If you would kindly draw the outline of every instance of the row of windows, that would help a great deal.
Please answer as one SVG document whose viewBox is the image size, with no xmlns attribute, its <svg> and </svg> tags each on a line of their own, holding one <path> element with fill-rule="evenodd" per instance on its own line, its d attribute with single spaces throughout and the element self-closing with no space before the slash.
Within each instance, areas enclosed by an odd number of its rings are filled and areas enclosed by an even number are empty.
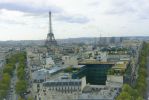
<svg viewBox="0 0 149 100">
<path fill-rule="evenodd" d="M 66 86 L 77 86 L 81 85 L 81 82 L 50 82 L 48 83 L 44 83 L 45 86 L 63 86 L 61 85 Z"/>
<path fill-rule="evenodd" d="M 62 90 L 64 91 L 59 90 L 57 91 L 56 92 L 58 93 L 62 93 L 63 94 L 68 93 L 66 94 L 71 93 L 80 93 L 78 92 L 82 90 L 71 91 L 73 90 Z M 55 91 L 50 91 L 54 93 L 55 93 Z"/>
<path fill-rule="evenodd" d="M 80 87 L 72 88 L 71 86 L 70 88 L 68 87 L 69 88 L 64 87 L 60 88 L 58 87 L 54 88 L 52 87 L 48 89 L 50 90 L 63 91 L 75 91 L 80 90 Z"/>
<path fill-rule="evenodd" d="M 75 88 L 54 88 L 56 89 L 52 88 L 49 88 L 49 91 L 53 92 L 56 91 L 54 92 L 65 93 L 70 93 L 77 92 L 81 91 L 81 88 L 79 87 Z"/>
</svg>

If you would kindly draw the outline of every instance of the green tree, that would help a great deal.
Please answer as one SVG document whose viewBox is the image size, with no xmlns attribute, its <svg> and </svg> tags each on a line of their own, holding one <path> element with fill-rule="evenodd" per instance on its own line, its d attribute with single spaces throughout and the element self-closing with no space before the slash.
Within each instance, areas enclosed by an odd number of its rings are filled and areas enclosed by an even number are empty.
<svg viewBox="0 0 149 100">
<path fill-rule="evenodd" d="M 19 68 L 17 72 L 17 75 L 19 79 L 24 79 L 25 77 L 25 72 L 23 68 Z"/>
<path fill-rule="evenodd" d="M 2 83 L 6 84 L 10 84 L 10 75 L 7 73 L 5 73 L 1 76 L 3 77 L 1 81 Z"/>
<path fill-rule="evenodd" d="M 20 95 L 18 99 L 19 100 L 26 100 L 24 99 L 23 99 Z"/>
<path fill-rule="evenodd" d="M 120 95 L 115 99 L 118 100 L 132 100 L 132 99 L 129 93 L 127 92 L 122 91 Z"/>
<path fill-rule="evenodd" d="M 8 73 L 8 74 L 12 75 L 13 70 L 13 66 L 5 66 L 4 70 L 3 71 L 4 73 Z"/>
<path fill-rule="evenodd" d="M 129 92 L 127 93 L 132 94 L 133 90 L 128 84 L 124 84 L 122 88 L 122 91 Z"/>
<path fill-rule="evenodd" d="M 34 100 L 33 97 L 28 97 L 28 99 L 26 100 Z"/>
<path fill-rule="evenodd" d="M 141 97 L 136 98 L 138 99 L 134 99 L 137 100 L 145 100 Z"/>
<path fill-rule="evenodd" d="M 6 83 L 2 83 L 1 81 L 0 86 L 0 90 L 6 90 L 10 87 L 7 86 L 10 84 Z"/>
<path fill-rule="evenodd" d="M 68 72 L 72 72 L 73 70 L 73 68 L 74 67 L 70 66 L 68 67 L 63 71 Z"/>
<path fill-rule="evenodd" d="M 0 100 L 4 100 L 2 99 L 5 98 L 7 94 L 7 91 L 5 90 L 1 90 L 0 88 Z"/>
<path fill-rule="evenodd" d="M 22 80 L 20 80 L 16 83 L 16 87 L 15 90 L 16 88 L 16 93 L 20 95 L 24 93 L 25 91 L 26 93 L 27 85 L 26 81 Z"/>
</svg>

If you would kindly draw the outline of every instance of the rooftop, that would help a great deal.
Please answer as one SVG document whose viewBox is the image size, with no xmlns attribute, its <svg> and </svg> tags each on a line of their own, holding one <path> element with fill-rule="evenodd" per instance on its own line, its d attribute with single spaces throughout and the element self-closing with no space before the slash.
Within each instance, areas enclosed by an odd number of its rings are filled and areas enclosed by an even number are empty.
<svg viewBox="0 0 149 100">
<path fill-rule="evenodd" d="M 108 87 L 101 85 L 102 86 L 98 85 L 93 86 L 95 85 L 88 85 L 83 89 L 88 89 L 86 90 L 91 92 L 83 93 L 80 95 L 79 94 L 79 99 L 77 100 L 83 100 L 81 99 L 90 100 L 114 100 L 114 99 L 116 96 L 118 92 L 118 89 L 115 89 L 111 87 Z"/>
<path fill-rule="evenodd" d="M 86 61 L 82 61 L 78 63 L 82 65 L 83 63 L 84 65 L 87 64 L 116 64 L 113 62 L 104 62 L 93 60 L 84 60 Z"/>
</svg>

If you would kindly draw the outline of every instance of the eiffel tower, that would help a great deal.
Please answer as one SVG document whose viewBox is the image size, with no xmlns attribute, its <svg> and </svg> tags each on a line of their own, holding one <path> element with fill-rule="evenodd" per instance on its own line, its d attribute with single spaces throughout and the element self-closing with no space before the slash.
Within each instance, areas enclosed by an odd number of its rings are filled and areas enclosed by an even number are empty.
<svg viewBox="0 0 149 100">
<path fill-rule="evenodd" d="M 46 42 L 45 40 L 45 45 L 48 49 L 49 48 L 52 46 L 56 46 L 57 45 L 57 41 L 55 39 L 52 29 L 52 25 L 51 16 L 51 12 L 49 12 L 49 31 L 47 35 Z"/>
</svg>

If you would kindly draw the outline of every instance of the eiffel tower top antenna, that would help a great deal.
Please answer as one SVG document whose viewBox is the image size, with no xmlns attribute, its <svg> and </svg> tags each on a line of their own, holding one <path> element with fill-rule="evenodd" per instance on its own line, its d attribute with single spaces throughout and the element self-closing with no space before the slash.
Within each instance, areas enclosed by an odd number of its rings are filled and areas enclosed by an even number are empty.
<svg viewBox="0 0 149 100">
<path fill-rule="evenodd" d="M 49 13 L 49 33 L 53 33 L 52 31 L 52 27 L 51 14 L 51 10 Z"/>
</svg>

